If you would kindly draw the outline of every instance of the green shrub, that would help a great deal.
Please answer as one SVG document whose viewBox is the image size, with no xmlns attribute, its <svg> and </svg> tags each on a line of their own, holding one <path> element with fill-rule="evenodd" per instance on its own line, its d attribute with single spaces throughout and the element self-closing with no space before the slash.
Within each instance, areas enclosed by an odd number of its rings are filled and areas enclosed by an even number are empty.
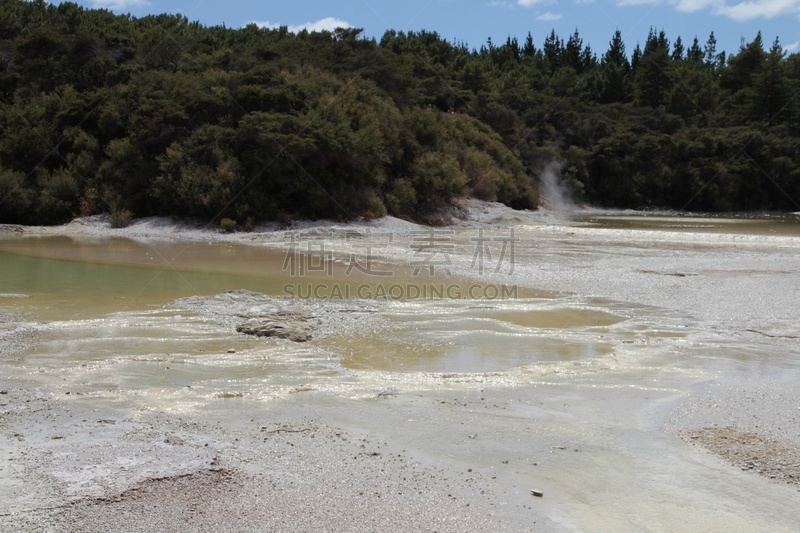
<svg viewBox="0 0 800 533">
<path fill-rule="evenodd" d="M 364 216 L 367 218 L 379 218 L 387 215 L 387 209 L 382 200 L 377 196 L 371 193 L 364 202 Z"/>
<path fill-rule="evenodd" d="M 0 223 L 13 223 L 26 222 L 30 216 L 30 212 L 36 193 L 32 190 L 26 187 L 25 177 L 22 173 L 4 169 L 0 169 Z"/>
<path fill-rule="evenodd" d="M 400 178 L 393 181 L 385 196 L 386 205 L 391 215 L 400 216 L 404 215 L 408 216 L 413 215 L 416 209 L 417 199 L 414 187 L 410 180 L 406 178 Z"/>
<path fill-rule="evenodd" d="M 229 218 L 223 218 L 220 222 L 220 226 L 222 230 L 226 233 L 233 233 L 236 228 L 236 221 Z"/>
<path fill-rule="evenodd" d="M 116 229 L 128 227 L 131 223 L 133 219 L 133 215 L 132 212 L 126 209 L 123 209 L 112 212 L 109 219 L 111 224 L 111 227 Z"/>
<path fill-rule="evenodd" d="M 98 192 L 95 188 L 87 188 L 79 200 L 79 206 L 78 217 L 87 217 L 98 213 L 98 205 L 100 200 L 100 196 Z"/>
</svg>

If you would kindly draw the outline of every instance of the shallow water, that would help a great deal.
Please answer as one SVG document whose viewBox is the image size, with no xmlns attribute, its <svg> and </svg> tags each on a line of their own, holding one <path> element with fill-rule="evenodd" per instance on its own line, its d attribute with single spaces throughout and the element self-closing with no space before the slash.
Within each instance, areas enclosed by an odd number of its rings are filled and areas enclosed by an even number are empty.
<svg viewBox="0 0 800 533">
<path fill-rule="evenodd" d="M 693 232 L 702 233 L 725 233 L 737 235 L 789 236 L 800 237 L 800 215 L 794 214 L 766 215 L 703 215 L 681 216 L 652 213 L 626 213 L 622 214 L 582 214 L 575 216 L 575 220 L 589 227 L 616 229 Z"/>
<path fill-rule="evenodd" d="M 546 489 L 548 515 L 569 530 L 658 530 L 789 529 L 797 519 L 794 490 L 736 470 L 658 429 L 670 411 L 702 384 L 721 379 L 791 380 L 800 377 L 800 352 L 793 339 L 800 322 L 800 243 L 795 221 L 789 217 L 755 219 L 592 214 L 569 217 L 537 214 L 515 224 L 514 272 L 475 272 L 471 227 L 453 233 L 452 276 L 413 277 L 411 245 L 404 256 L 391 249 L 392 283 L 404 286 L 426 284 L 458 287 L 457 298 L 381 298 L 380 319 L 305 343 L 248 337 L 172 303 L 176 298 L 242 288 L 279 296 L 290 286 L 360 287 L 375 298 L 390 281 L 345 273 L 346 262 L 334 262 L 330 275 L 293 277 L 284 272 L 287 250 L 225 244 L 146 243 L 122 239 L 30 238 L 0 240 L 0 294 L 21 293 L 29 298 L 0 298 L 1 307 L 24 313 L 40 332 L 37 346 L 1 362 L 5 380 L 90 404 L 95 408 L 201 414 L 256 413 L 280 402 L 303 402 L 304 411 L 401 442 L 432 457 L 491 471 L 510 461 L 513 467 L 502 475 L 509 486 Z M 473 281 L 521 287 L 515 298 L 468 298 Z"/>
<path fill-rule="evenodd" d="M 213 293 L 241 287 L 272 294 L 278 293 L 282 284 L 280 276 L 275 274 L 274 254 L 250 254 L 247 261 L 237 262 L 262 269 L 259 276 L 225 271 L 223 266 L 231 261 L 228 246 L 184 245 L 167 247 L 142 245 L 125 239 L 89 240 L 58 237 L 0 241 L 0 262 L 3 271 L 0 293 L 20 293 L 28 295 L 29 299 L 7 302 L 30 310 L 43 319 L 74 317 L 97 317 L 116 310 L 142 309 L 188 295 Z M 198 251 L 211 252 L 198 261 Z"/>
</svg>

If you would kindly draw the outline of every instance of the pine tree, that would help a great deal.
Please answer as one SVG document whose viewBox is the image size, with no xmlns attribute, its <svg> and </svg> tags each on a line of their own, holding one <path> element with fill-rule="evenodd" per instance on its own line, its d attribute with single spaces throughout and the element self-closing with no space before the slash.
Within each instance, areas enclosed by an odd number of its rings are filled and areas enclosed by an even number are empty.
<svg viewBox="0 0 800 533">
<path fill-rule="evenodd" d="M 704 57 L 704 51 L 700 48 L 698 39 L 696 35 L 691 46 L 687 52 L 686 59 L 693 62 L 702 62 Z"/>
<path fill-rule="evenodd" d="M 683 59 L 684 47 L 680 36 L 679 35 L 673 46 L 673 51 L 671 57 L 673 61 L 679 61 Z"/>
<path fill-rule="evenodd" d="M 625 52 L 625 45 L 622 39 L 621 32 L 616 30 L 609 44 L 609 48 L 602 58 L 600 68 L 598 100 L 603 103 L 620 102 L 628 101 L 630 97 L 630 78 L 631 67 Z"/>
<path fill-rule="evenodd" d="M 634 94 L 636 103 L 644 106 L 657 107 L 665 103 L 667 95 L 672 85 L 670 74 L 671 69 L 669 51 L 669 43 L 663 31 L 657 34 L 651 28 L 634 81 Z"/>
</svg>

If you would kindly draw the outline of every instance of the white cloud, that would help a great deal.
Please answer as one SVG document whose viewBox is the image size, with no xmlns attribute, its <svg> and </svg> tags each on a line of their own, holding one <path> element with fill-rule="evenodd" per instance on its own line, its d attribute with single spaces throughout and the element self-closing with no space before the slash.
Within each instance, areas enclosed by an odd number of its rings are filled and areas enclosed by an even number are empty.
<svg viewBox="0 0 800 533">
<path fill-rule="evenodd" d="M 704 9 L 717 6 L 722 3 L 720 0 L 678 0 L 671 3 L 676 7 L 676 9 L 681 12 L 692 13 Z"/>
<path fill-rule="evenodd" d="M 662 0 L 617 0 L 616 5 L 621 7 L 632 6 L 647 5 L 651 5 L 660 4 Z"/>
<path fill-rule="evenodd" d="M 800 40 L 782 47 L 784 48 L 783 49 L 788 52 L 792 52 L 796 50 L 800 47 Z"/>
<path fill-rule="evenodd" d="M 754 0 L 752 1 L 743 1 L 737 4 L 729 6 L 726 2 L 720 2 L 721 5 L 714 7 L 715 13 L 731 18 L 738 21 L 746 21 L 761 18 L 765 18 L 770 19 L 781 15 L 796 14 L 800 14 L 800 0 Z"/>
<path fill-rule="evenodd" d="M 352 26 L 346 21 L 332 17 L 327 17 L 320 20 L 297 25 L 288 25 L 288 31 L 292 33 L 298 33 L 305 29 L 310 32 L 321 31 L 332 31 L 338 28 L 351 28 Z M 275 29 L 280 27 L 281 24 L 265 21 L 261 22 L 255 21 L 253 23 L 263 28 Z"/>
<path fill-rule="evenodd" d="M 740 22 L 753 20 L 761 18 L 770 19 L 784 15 L 796 15 L 800 17 L 800 0 L 743 0 L 730 2 L 729 0 L 665 0 L 679 12 L 688 13 L 693 13 L 704 10 L 710 10 L 714 15 L 726 17 Z M 658 5 L 666 2 L 663 0 L 616 0 L 616 5 L 620 7 L 646 5 Z"/>
<path fill-rule="evenodd" d="M 548 11 L 538 16 L 537 16 L 536 20 L 541 21 L 554 21 L 562 19 L 563 15 Z"/>
<path fill-rule="evenodd" d="M 142 7 L 150 4 L 150 2 L 146 0 L 92 0 L 92 6 L 95 8 L 101 8 L 113 10 L 126 10 L 135 7 Z"/>
<path fill-rule="evenodd" d="M 552 0 L 517 0 L 517 4 L 522 7 L 529 8 L 539 5 L 549 4 L 552 3 Z"/>
</svg>

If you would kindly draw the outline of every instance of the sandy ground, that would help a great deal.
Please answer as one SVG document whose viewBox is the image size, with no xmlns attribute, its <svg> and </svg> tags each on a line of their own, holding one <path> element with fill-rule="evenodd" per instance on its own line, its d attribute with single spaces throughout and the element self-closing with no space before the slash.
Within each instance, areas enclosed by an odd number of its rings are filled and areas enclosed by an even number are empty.
<svg viewBox="0 0 800 533">
<path fill-rule="evenodd" d="M 466 470 L 461 463 L 438 463 L 363 431 L 307 415 L 300 405 L 262 419 L 244 404 L 242 422 L 222 421 L 215 425 L 189 414 L 140 413 L 135 416 L 116 416 L 112 406 L 99 411 L 88 401 L 65 401 L 48 394 L 0 385 L 0 451 L 7 456 L 2 464 L 0 492 L 11 496 L 12 505 L 0 510 L 0 530 L 17 531 L 513 531 L 555 531 L 572 529 L 549 519 L 552 509 L 528 487 L 499 482 L 491 472 Z M 625 251 L 600 259 L 603 271 L 618 271 L 620 275 L 601 284 L 587 274 L 585 265 L 545 261 L 530 271 L 517 273 L 522 282 L 537 289 L 574 292 L 693 312 L 693 318 L 745 339 L 768 337 L 782 344 L 795 342 L 798 324 L 771 310 L 791 308 L 797 300 L 796 263 L 791 247 L 777 255 L 783 263 L 769 265 L 755 252 L 764 242 L 739 242 L 746 263 L 743 267 L 703 262 L 701 245 L 690 267 L 672 256 L 668 247 L 653 246 L 655 268 L 628 269 Z M 698 390 L 668 415 L 663 429 L 747 472 L 758 474 L 773 482 L 800 486 L 800 389 L 794 384 L 756 378 L 746 381 L 717 381 Z M 145 240 L 214 241 L 285 246 L 288 232 L 339 237 L 354 233 L 389 232 L 406 239 L 421 227 L 395 218 L 348 224 L 326 222 L 300 223 L 291 228 L 263 227 L 252 233 L 229 234 L 161 219 L 139 221 L 125 229 L 111 230 L 103 217 L 91 217 L 57 228 L 2 227 L 1 232 L 24 235 L 118 236 Z M 0 310 L 0 356 L 12 357 L 37 342 L 22 318 Z M 529 223 L 529 216 L 487 203 L 467 202 L 459 226 Z M 738 284 L 744 299 L 764 287 L 743 274 L 747 270 L 756 276 L 767 274 L 788 281 L 744 306 L 735 301 L 721 303 L 717 297 L 723 284 Z M 556 246 L 592 237 L 591 232 L 563 227 L 542 229 L 542 240 Z M 81 458 L 70 455 L 70 442 L 79 441 L 89 433 L 93 444 L 79 446 Z M 701 276 L 713 276 L 719 285 L 698 283 Z M 775 239 L 769 245 L 777 248 L 792 243 Z"/>
<path fill-rule="evenodd" d="M 16 434 L 21 443 L 8 449 L 27 465 L 21 474 L 25 482 L 39 487 L 39 500 L 28 509 L 16 509 L 0 514 L 0 528 L 4 531 L 79 531 L 83 532 L 130 531 L 469 531 L 526 530 L 526 524 L 507 520 L 508 516 L 493 516 L 498 501 L 491 491 L 491 482 L 463 471 L 459 477 L 446 470 L 419 464 L 402 451 L 366 435 L 357 435 L 318 421 L 291 415 L 264 425 L 250 421 L 238 431 L 207 425 L 187 417 L 177 418 L 158 415 L 144 423 L 113 419 L 93 421 L 91 425 L 111 427 L 104 437 L 94 433 L 92 437 L 106 445 L 81 449 L 85 457 L 26 457 L 32 435 Z M 87 425 L 76 421 L 62 425 L 52 440 L 68 442 L 80 438 Z M 51 493 L 40 479 L 54 476 L 74 489 L 67 494 Z M 154 455 L 159 457 L 143 472 L 135 467 Z M 20 391 L 10 391 L 8 400 L 28 401 Z M 76 461 L 92 467 L 77 468 Z M 477 490 L 478 483 L 490 490 Z"/>
</svg>

